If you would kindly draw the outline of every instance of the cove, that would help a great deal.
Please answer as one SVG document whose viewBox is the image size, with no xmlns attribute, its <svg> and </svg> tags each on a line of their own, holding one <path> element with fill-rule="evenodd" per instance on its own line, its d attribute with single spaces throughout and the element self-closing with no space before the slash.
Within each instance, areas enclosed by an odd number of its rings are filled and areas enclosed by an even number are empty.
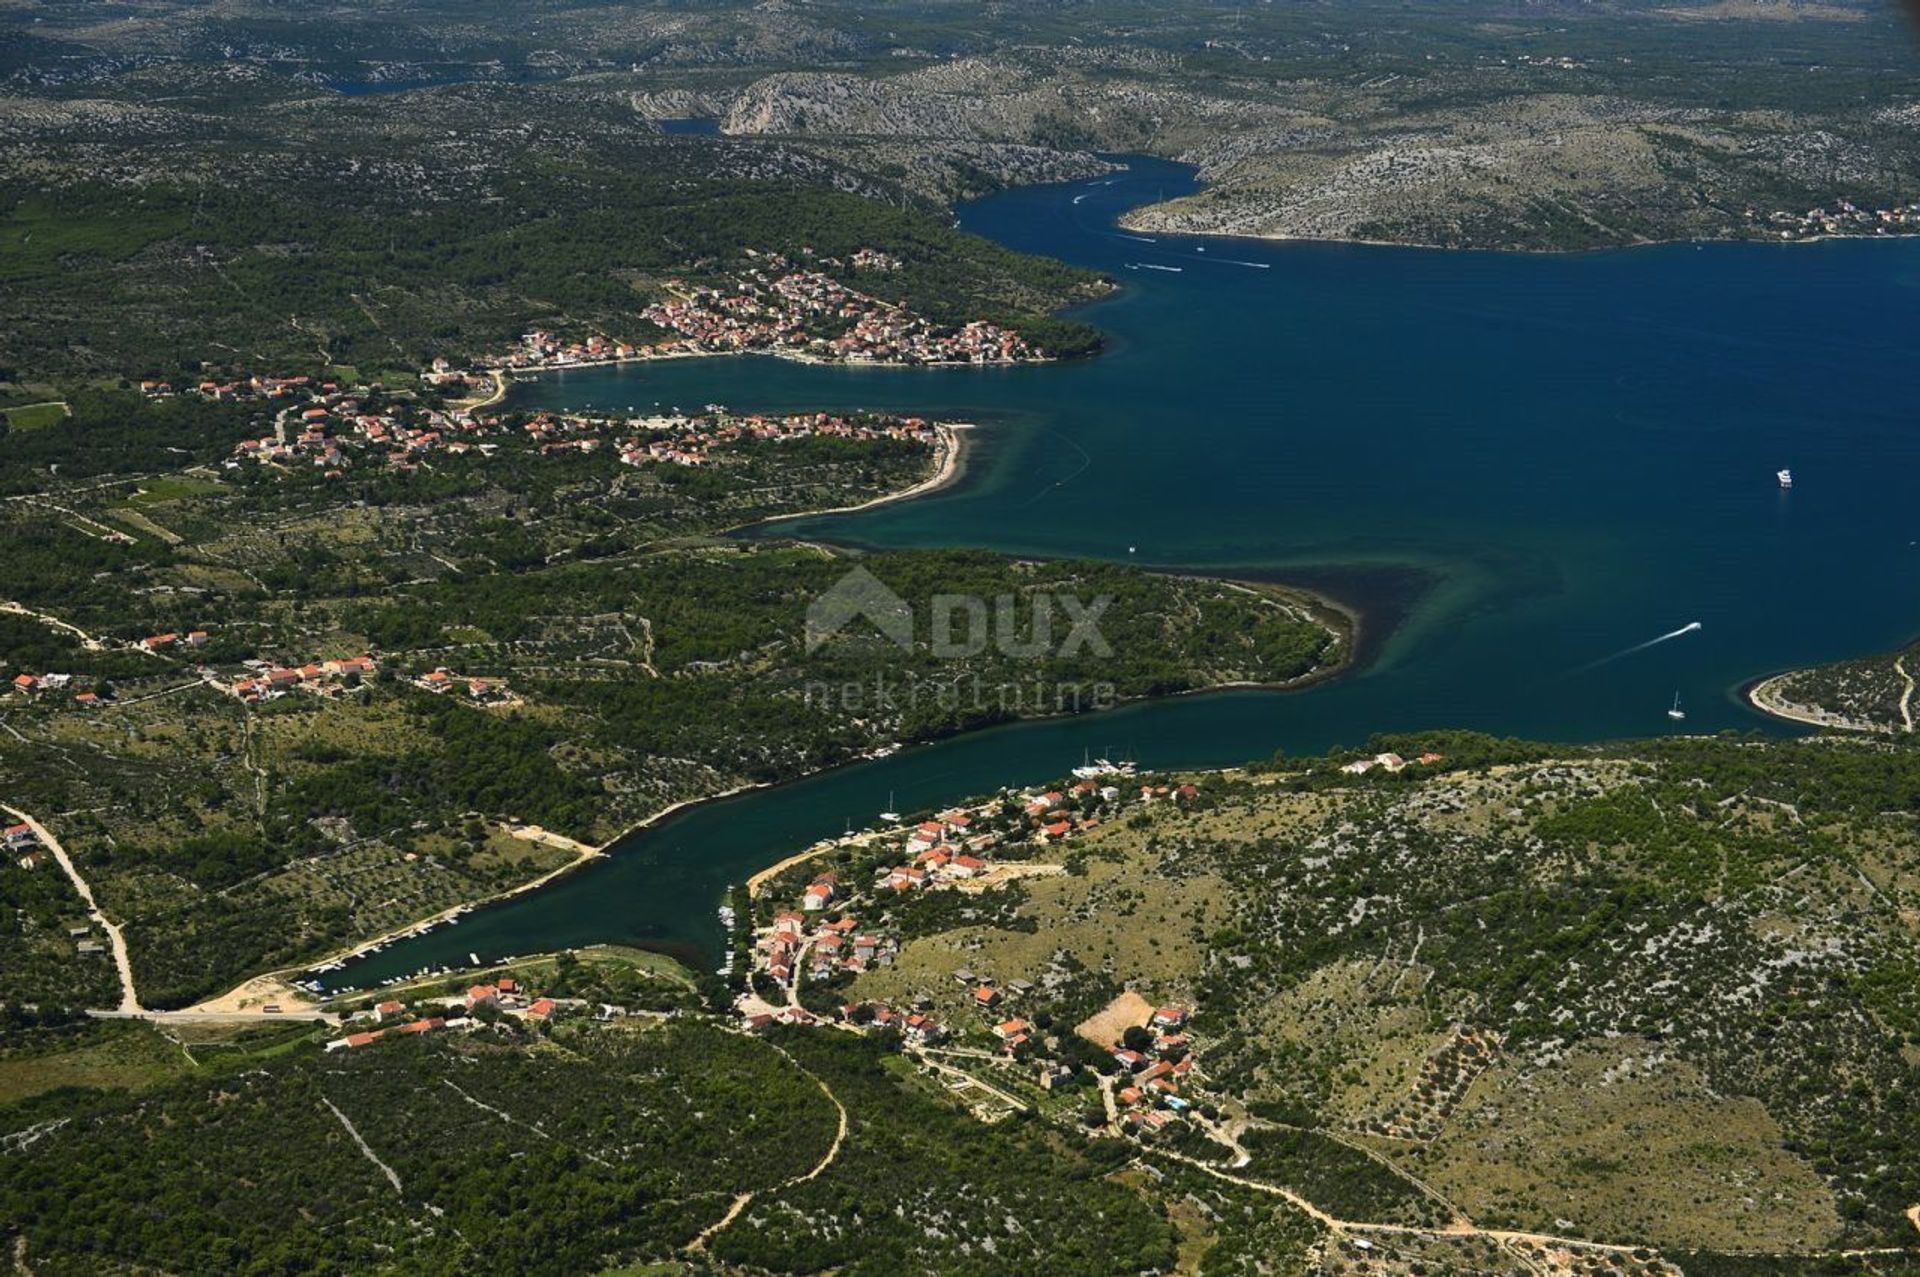
<svg viewBox="0 0 1920 1277">
<path fill-rule="evenodd" d="M 870 822 L 892 792 L 901 811 L 1061 775 L 1086 751 L 1126 750 L 1148 767 L 1208 766 L 1363 742 L 1373 732 L 1449 726 L 1563 742 L 1775 726 L 1744 707 L 1742 686 L 1776 669 L 1890 648 L 1920 631 L 1920 358 L 1920 241 L 1681 245 L 1558 256 L 1129 235 L 1113 222 L 1126 208 L 1192 189 L 1188 169 L 1135 159 L 1117 179 L 1010 191 L 964 207 L 962 225 L 1007 245 L 1107 271 L 1126 288 L 1081 314 L 1112 337 L 1100 359 L 1040 367 L 934 370 L 817 367 L 764 358 L 669 361 L 546 375 L 516 389 L 516 404 L 560 408 L 724 404 L 741 409 L 872 408 L 978 421 L 965 479 L 947 491 L 866 512 L 785 522 L 771 532 L 871 546 L 971 545 L 1020 554 L 1096 556 L 1170 568 L 1256 573 L 1307 583 L 1362 610 L 1369 659 L 1353 674 L 1295 693 L 1234 692 L 1182 698 L 966 736 L 687 811 L 621 841 L 612 857 L 544 889 L 336 972 L 334 983 L 366 986 L 419 968 L 604 941 L 644 944 L 709 964 L 720 935 L 713 911 L 727 885 L 818 838 Z M 1696 620 L 1700 630 L 1610 661 L 1605 658 Z M 1678 693 L 1689 717 L 1676 725 L 1664 713 Z M 1777 488 L 1778 468 L 1793 468 L 1796 488 Z"/>
</svg>

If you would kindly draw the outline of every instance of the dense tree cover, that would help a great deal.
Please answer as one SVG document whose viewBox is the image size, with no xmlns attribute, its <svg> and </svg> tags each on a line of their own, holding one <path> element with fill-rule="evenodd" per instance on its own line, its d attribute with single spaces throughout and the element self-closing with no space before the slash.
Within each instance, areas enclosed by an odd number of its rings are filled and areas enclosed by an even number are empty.
<svg viewBox="0 0 1920 1277">
<path fill-rule="evenodd" d="M 8 430 L 0 414 L 0 493 L 40 490 L 56 479 L 177 470 L 195 461 L 204 463 L 228 455 L 236 442 L 249 436 L 251 422 L 259 408 L 189 396 L 151 398 L 133 391 L 81 384 L 65 393 L 72 415 L 52 425 L 32 430 Z"/>
<path fill-rule="evenodd" d="M 645 1030 L 577 1024 L 559 1029 L 555 1049 L 530 1043 L 508 1025 L 463 1038 L 403 1039 L 329 1056 L 308 1047 L 214 1065 L 132 1097 L 66 1092 L 0 1111 L 0 1132 L 46 1124 L 29 1156 L 0 1157 L 0 1210 L 37 1272 L 148 1266 L 183 1273 L 287 1274 L 356 1271 L 558 1273 L 666 1257 L 724 1214 L 735 1193 L 758 1193 L 745 1213 L 710 1242 L 716 1259 L 780 1271 L 1112 1274 L 1169 1269 L 1174 1257 L 1172 1230 L 1145 1198 L 1107 1177 L 1123 1147 L 1077 1149 L 1024 1124 L 985 1126 L 899 1071 L 875 1042 L 838 1034 L 780 1034 L 772 1046 L 694 1023 Z M 815 1179 L 797 1182 L 826 1158 L 838 1120 L 835 1100 L 849 1111 L 847 1139 Z M 401 1187 L 355 1145 L 343 1114 Z"/>
<path fill-rule="evenodd" d="M 482 714 L 459 704 L 415 693 L 407 701 L 438 748 L 433 751 L 357 757 L 296 780 L 275 801 L 288 832 L 318 816 L 341 816 L 366 833 L 389 831 L 423 818 L 444 822 L 465 811 L 496 813 L 555 829 L 588 830 L 599 814 L 596 801 L 604 791 L 590 780 L 561 768 L 551 752 L 565 737 L 561 731 L 528 718 Z"/>
<path fill-rule="evenodd" d="M 0 1004 L 41 1006 L 48 1009 L 109 1004 L 117 986 L 110 960 L 103 956 L 77 954 L 75 940 L 66 933 L 69 926 L 86 925 L 85 906 L 64 874 L 50 861 L 32 869 L 21 867 L 17 853 L 0 856 Z"/>
<path fill-rule="evenodd" d="M 0 1157 L 0 1216 L 23 1238 L 37 1269 L 78 1272 L 125 1265 L 213 1275 L 358 1271 L 550 1273 L 590 1271 L 623 1260 L 665 1256 L 721 1215 L 735 1192 L 767 1189 L 817 1161 L 831 1140 L 837 1114 L 812 1079 L 765 1046 L 705 1026 L 677 1025 L 649 1031 L 583 1028 L 568 1035 L 568 1051 L 530 1048 L 505 1028 L 465 1041 L 403 1039 L 335 1056 L 311 1049 L 209 1069 L 133 1097 L 51 1096 L 0 1114 L 6 1131 L 52 1121 L 29 1156 Z M 336 1108 L 400 1180 L 399 1190 L 354 1143 Z"/>
<path fill-rule="evenodd" d="M 648 754 L 696 757 L 763 781 L 846 758 L 879 742 L 875 731 L 917 740 L 1023 717 L 1098 708 L 1115 700 L 1182 691 L 1239 678 L 1278 682 L 1301 676 L 1332 655 L 1335 640 L 1322 625 L 1207 580 L 1163 577 L 1102 563 L 1023 564 L 975 551 L 890 551 L 849 559 L 768 545 L 734 553 L 660 553 L 638 564 L 605 561 L 420 586 L 363 608 L 356 623 L 379 640 L 429 645 L 450 625 L 472 626 L 501 641 L 527 636 L 553 615 L 621 614 L 648 618 L 656 678 L 552 680 L 538 686 L 542 696 L 583 711 L 607 745 Z M 910 604 L 917 615 L 916 646 L 902 650 L 860 620 L 815 651 L 804 650 L 808 606 L 831 590 L 858 563 Z M 932 602 L 942 595 L 981 600 L 978 650 L 956 657 L 933 650 Z M 1068 643 L 1072 614 L 1052 600 L 1062 593 L 1088 609 L 1108 598 L 1096 621 L 1104 647 Z M 1012 618 L 1008 636 L 1022 645 L 1044 637 L 1046 649 L 1030 656 L 1000 650 L 998 613 Z"/>
<path fill-rule="evenodd" d="M 1240 1173 L 1254 1179 L 1289 1187 L 1337 1217 L 1385 1222 L 1436 1225 L 1446 1222 L 1448 1212 L 1394 1171 L 1363 1152 L 1316 1131 L 1279 1128 L 1250 1131 L 1241 1141 L 1252 1159 Z"/>
<path fill-rule="evenodd" d="M 171 554 L 147 541 L 122 544 L 80 530 L 69 523 L 36 517 L 32 510 L 12 510 L 0 517 L 0 533 L 5 535 L 7 553 L 0 556 L 0 599 L 51 611 L 63 619 L 77 611 L 111 612 L 128 599 L 130 579 L 151 567 L 171 560 Z"/>
<path fill-rule="evenodd" d="M 641 339 L 653 335 L 639 314 L 649 299 L 634 280 L 738 259 L 745 249 L 842 258 L 863 247 L 880 247 L 904 262 L 899 273 L 860 278 L 859 285 L 950 325 L 982 317 L 1026 327 L 1043 346 L 1071 355 L 1098 348 L 1093 329 L 1046 313 L 1086 294 L 1091 274 L 1017 253 L 949 228 L 932 210 L 878 201 L 834 189 L 831 173 L 775 172 L 765 181 L 720 176 L 686 147 L 611 130 L 569 143 L 601 154 L 562 160 L 531 146 L 486 153 L 468 169 L 417 151 L 422 171 L 411 183 L 372 174 L 348 195 L 331 165 L 280 171 L 272 181 L 228 184 L 177 172 L 131 186 L 35 184 L 16 177 L 0 191 L 0 241 L 11 248 L 0 267 L 0 296 L 21 300 L 58 290 L 58 305 L 14 307 L 0 333 L 0 364 L 34 380 L 102 364 L 121 375 L 195 377 L 208 357 L 244 372 L 318 371 L 327 365 L 420 366 L 436 355 L 467 356 L 505 344 L 533 325 Z M 365 162 L 376 137 L 350 107 L 326 125 L 322 149 L 341 168 Z M 485 119 L 497 105 L 474 101 L 473 115 Z M 151 304 L 162 289 L 173 305 Z"/>
</svg>

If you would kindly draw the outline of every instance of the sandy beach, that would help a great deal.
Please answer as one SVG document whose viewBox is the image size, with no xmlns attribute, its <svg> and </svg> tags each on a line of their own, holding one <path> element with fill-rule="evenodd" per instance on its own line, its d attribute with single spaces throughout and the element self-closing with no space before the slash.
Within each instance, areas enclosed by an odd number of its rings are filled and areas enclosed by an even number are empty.
<svg viewBox="0 0 1920 1277">
<path fill-rule="evenodd" d="M 929 478 L 909 487 L 857 504 L 778 515 L 755 521 L 741 527 L 757 527 L 826 515 L 855 513 L 927 495 L 956 484 L 965 473 L 967 444 L 964 432 L 975 428 L 972 423 L 944 422 L 933 425 L 938 439 L 935 471 Z"/>
</svg>

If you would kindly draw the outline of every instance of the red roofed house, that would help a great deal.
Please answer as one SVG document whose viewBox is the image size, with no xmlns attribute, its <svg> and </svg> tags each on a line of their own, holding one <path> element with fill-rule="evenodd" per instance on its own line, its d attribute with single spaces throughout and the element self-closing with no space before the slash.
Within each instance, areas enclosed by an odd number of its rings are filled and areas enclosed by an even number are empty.
<svg viewBox="0 0 1920 1277">
<path fill-rule="evenodd" d="M 974 990 L 974 998 L 976 1005 L 986 1008 L 990 1008 L 999 1004 L 1001 997 L 998 991 L 990 986 L 983 985 Z"/>
<path fill-rule="evenodd" d="M 890 872 L 887 879 L 887 886 L 896 891 L 902 891 L 914 889 L 924 886 L 927 880 L 927 870 L 916 866 L 899 866 Z"/>
<path fill-rule="evenodd" d="M 552 999 L 543 997 L 535 1001 L 527 1010 L 526 1015 L 527 1019 L 541 1023 L 549 1022 L 557 1012 L 557 1005 Z"/>
<path fill-rule="evenodd" d="M 466 997 L 466 1008 L 472 1010 L 481 1005 L 497 1005 L 499 991 L 493 984 L 483 984 L 469 987 Z"/>
<path fill-rule="evenodd" d="M 1178 1006 L 1168 1005 L 1159 1008 L 1155 1011 L 1151 1023 L 1157 1027 L 1175 1029 L 1183 1027 L 1189 1015 L 1186 1009 Z"/>
</svg>

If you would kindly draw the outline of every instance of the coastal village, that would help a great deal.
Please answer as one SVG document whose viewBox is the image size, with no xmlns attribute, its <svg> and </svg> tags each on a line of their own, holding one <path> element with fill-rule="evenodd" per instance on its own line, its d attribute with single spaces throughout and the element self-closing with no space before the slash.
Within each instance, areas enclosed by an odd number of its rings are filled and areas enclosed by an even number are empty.
<svg viewBox="0 0 1920 1277">
<path fill-rule="evenodd" d="M 1025 878 L 1067 872 L 1057 857 L 1076 838 L 1139 808 L 1156 804 L 1190 807 L 1201 798 L 1198 786 L 1134 776 L 1130 767 L 1112 765 L 1108 773 L 896 823 L 820 844 L 763 875 L 737 936 L 749 958 L 732 1020 L 737 1031 L 758 1036 L 781 1026 L 876 1036 L 891 1042 L 977 1117 L 990 1123 L 1035 1107 L 1097 1133 L 1146 1140 L 1209 1139 L 1233 1146 L 1233 1136 L 1207 1086 L 1192 1008 L 1179 1001 L 1150 1001 L 1131 990 L 1077 1026 L 1055 1022 L 1047 988 L 1019 978 L 999 981 L 960 966 L 949 971 L 953 993 L 901 1001 L 851 996 L 848 986 L 863 974 L 892 967 L 901 949 L 900 907 L 949 892 L 975 897 Z M 377 993 L 341 1021 L 327 1051 L 357 1051 L 392 1038 L 501 1028 L 538 1035 L 568 1016 L 610 1021 L 641 1013 L 626 1007 L 547 995 L 498 970 L 464 988 L 445 983 Z M 836 859 L 832 870 L 806 863 L 827 855 Z"/>
<path fill-rule="evenodd" d="M 225 466 L 234 470 L 248 463 L 288 474 L 302 469 L 336 479 L 361 466 L 411 471 L 435 456 L 491 458 L 516 440 L 544 455 L 594 453 L 606 448 L 627 465 L 701 466 L 712 463 L 716 450 L 747 443 L 784 443 L 824 436 L 860 441 L 895 440 L 932 448 L 938 439 L 937 427 L 922 418 L 866 413 L 735 414 L 715 405 L 700 414 L 602 415 L 582 413 L 486 414 L 465 408 L 434 408 L 375 393 L 370 387 L 311 382 L 308 378 L 255 378 L 248 382 L 203 385 L 183 394 L 293 401 L 276 415 L 273 433 L 239 443 Z M 146 392 L 155 395 L 177 393 L 161 382 Z"/>
<path fill-rule="evenodd" d="M 941 326 L 909 309 L 856 290 L 826 272 L 836 270 L 889 274 L 901 269 L 897 258 L 874 249 L 859 249 L 847 260 L 811 256 L 806 268 L 797 268 L 786 256 L 748 250 L 746 267 L 714 284 L 668 280 L 669 298 L 647 307 L 642 317 L 670 336 L 651 343 L 592 335 L 572 340 L 539 330 L 526 333 L 515 347 L 479 358 L 478 369 L 486 371 L 527 371 L 712 354 L 767 353 L 808 361 L 877 364 L 994 364 L 1043 361 L 1047 357 L 1017 332 L 982 319 L 955 326 Z M 474 375 L 438 360 L 428 378 L 436 385 L 475 384 Z"/>
<path fill-rule="evenodd" d="M 609 415 L 486 411 L 501 403 L 511 374 L 665 358 L 758 352 L 811 361 L 880 364 L 998 364 L 1044 360 L 1045 356 L 1018 333 L 982 319 L 950 328 L 850 287 L 826 271 L 886 275 L 901 269 L 898 258 L 865 248 L 846 259 L 812 257 L 801 269 L 783 255 L 748 251 L 746 268 L 718 285 L 670 282 L 671 298 L 648 307 L 643 316 L 666 336 L 643 342 L 592 334 L 574 339 L 532 329 L 508 349 L 477 355 L 465 369 L 441 357 L 419 376 L 432 401 L 421 400 L 411 388 L 346 383 L 303 375 L 261 376 L 181 384 L 150 378 L 139 389 L 151 398 L 185 395 L 223 402 L 256 402 L 274 410 L 268 433 L 238 443 L 225 466 L 317 471 L 332 479 L 369 464 L 407 472 L 440 455 L 490 457 L 515 438 L 545 453 L 613 451 L 627 464 L 707 465 L 715 448 L 743 441 L 786 441 L 822 435 L 932 442 L 934 431 L 924 420 L 861 414 L 737 415 L 712 406 L 700 414 Z"/>
<path fill-rule="evenodd" d="M 665 352 L 703 353 L 765 351 L 831 362 L 934 364 L 1028 363 L 1041 357 L 1018 333 L 981 320 L 949 330 L 909 311 L 854 290 L 818 271 L 789 271 L 787 259 L 770 254 L 725 287 L 673 285 L 681 299 L 651 306 L 643 313 L 649 321 L 682 336 L 664 347 Z"/>
<path fill-rule="evenodd" d="M 1744 222 L 1750 230 L 1781 240 L 1815 239 L 1837 236 L 1882 236 L 1920 232 L 1920 200 L 1880 209 L 1862 209 L 1846 198 L 1836 197 L 1831 207 L 1816 207 L 1800 213 L 1779 210 L 1764 214 L 1751 205 L 1743 211 Z"/>
<path fill-rule="evenodd" d="M 1165 802 L 1188 807 L 1200 797 L 1198 786 L 1140 780 L 1128 767 L 1107 764 L 1063 787 L 1016 794 L 823 844 L 809 856 L 850 856 L 850 863 L 804 875 L 795 895 L 757 894 L 750 929 L 748 986 L 735 1002 L 741 1028 L 759 1034 L 779 1024 L 892 1036 L 982 1118 L 993 1121 L 1042 1100 L 1057 1109 L 1080 1094 L 1085 1123 L 1113 1133 L 1153 1139 L 1183 1121 L 1210 1132 L 1215 1106 L 1207 1096 L 1188 1006 L 1152 1003 L 1131 991 L 1079 1026 L 1060 1026 L 1047 1011 L 1048 991 L 1024 980 L 997 981 L 960 966 L 950 971 L 958 999 L 921 994 L 905 1004 L 846 996 L 846 987 L 862 974 L 892 966 L 901 946 L 898 909 L 916 898 L 950 892 L 976 895 L 1029 877 L 1067 872 L 1058 859 L 1036 859 L 1136 807 Z M 765 886 L 788 881 L 777 871 Z"/>
</svg>

